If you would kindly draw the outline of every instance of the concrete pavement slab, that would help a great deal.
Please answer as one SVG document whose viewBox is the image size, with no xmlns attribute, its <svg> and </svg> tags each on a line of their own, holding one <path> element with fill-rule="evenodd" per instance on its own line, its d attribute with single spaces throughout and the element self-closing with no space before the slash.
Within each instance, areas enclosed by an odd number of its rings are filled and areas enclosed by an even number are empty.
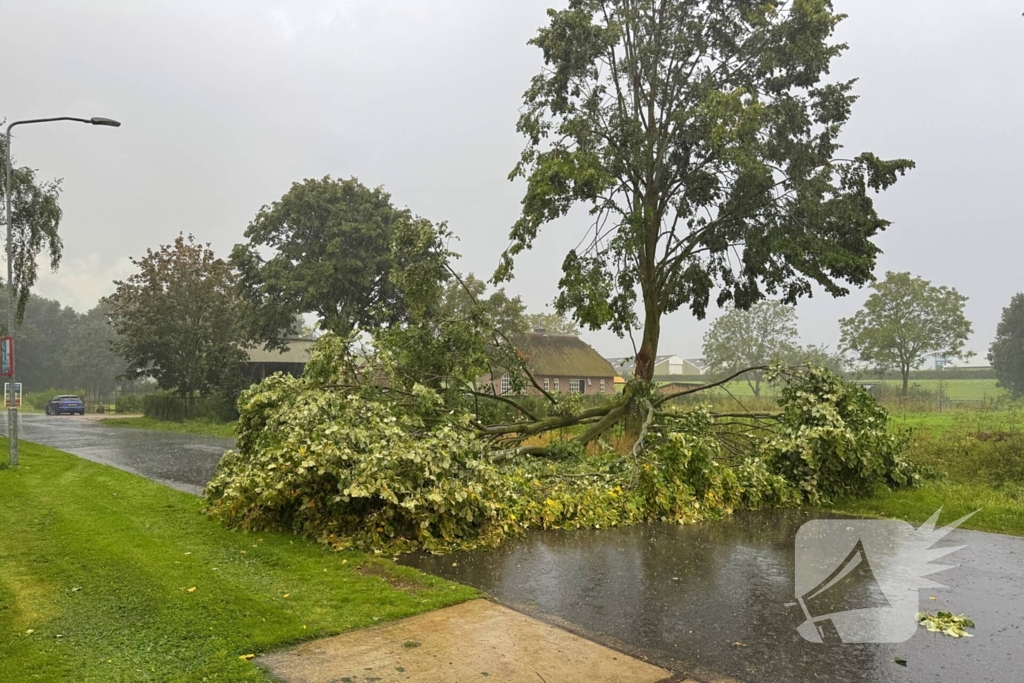
<svg viewBox="0 0 1024 683">
<path fill-rule="evenodd" d="M 590 641 L 487 600 L 476 600 L 392 623 L 307 643 L 292 650 L 259 657 L 256 662 L 287 683 L 466 683 L 655 683 L 686 680 L 674 677 L 669 671 Z"/>
</svg>

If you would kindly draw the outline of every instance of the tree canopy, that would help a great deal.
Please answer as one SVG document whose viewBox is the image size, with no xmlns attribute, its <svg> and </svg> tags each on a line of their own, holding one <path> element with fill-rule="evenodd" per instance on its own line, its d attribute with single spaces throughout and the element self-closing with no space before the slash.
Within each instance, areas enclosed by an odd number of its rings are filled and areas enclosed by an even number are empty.
<svg viewBox="0 0 1024 683">
<path fill-rule="evenodd" d="M 543 329 L 550 334 L 579 336 L 581 332 L 580 328 L 571 321 L 556 313 L 544 313 L 526 314 L 524 320 L 526 326 L 528 330 Z"/>
<path fill-rule="evenodd" d="M 1024 395 L 1024 294 L 1019 293 L 1012 298 L 1010 304 L 1003 310 L 1001 320 L 997 327 L 996 338 L 991 345 L 988 357 L 997 375 L 1000 386 L 1004 387 L 1015 396 Z"/>
<path fill-rule="evenodd" d="M 903 396 L 909 391 L 909 370 L 921 367 L 928 357 L 963 358 L 968 356 L 965 345 L 973 327 L 962 312 L 967 299 L 952 288 L 934 286 L 928 281 L 905 272 L 888 272 L 884 281 L 872 285 L 873 291 L 862 309 L 854 316 L 840 321 L 843 348 L 858 354 L 861 361 L 869 363 L 882 370 L 899 370 L 903 380 Z"/>
<path fill-rule="evenodd" d="M 37 259 L 44 249 L 48 252 L 51 270 L 57 271 L 63 254 L 63 244 L 58 232 L 63 213 L 58 203 L 61 187 L 61 180 L 39 181 L 34 169 L 16 166 L 16 160 L 11 157 L 11 200 L 14 278 L 17 286 L 16 299 L 16 320 L 19 324 L 23 321 L 31 290 L 37 279 Z M 0 159 L 6 159 L 8 141 L 5 135 L 0 135 Z M 6 192 L 6 168 L 0 171 L 0 197 Z M 0 205 L 0 225 L 6 236 L 6 208 Z M 0 324 L 6 328 L 6 317 Z M 6 122 L 0 119 L 0 128 Z"/>
<path fill-rule="evenodd" d="M 532 247 L 541 228 L 579 205 L 589 207 L 594 220 L 587 236 L 565 257 L 556 308 L 590 329 L 607 327 L 621 335 L 643 327 L 635 374 L 649 381 L 658 349 L 661 317 L 685 307 L 702 319 L 711 301 L 744 309 L 772 294 L 791 304 L 817 285 L 835 297 L 848 293 L 846 286 L 870 283 L 879 250 L 872 240 L 890 224 L 875 211 L 871 193 L 887 189 L 915 164 L 907 159 L 884 160 L 868 151 L 848 158 L 840 155 L 839 137 L 854 104 L 853 81 L 826 82 L 831 64 L 847 47 L 831 39 L 843 15 L 834 12 L 830 0 L 751 2 L 747 0 L 571 0 L 565 10 L 549 10 L 549 22 L 530 43 L 542 49 L 545 67 L 526 92 L 518 129 L 529 141 L 511 177 L 527 181 L 521 216 L 510 232 L 511 242 L 494 277 L 498 281 L 512 277 L 515 256 Z"/>
<path fill-rule="evenodd" d="M 244 358 L 239 301 L 231 268 L 224 260 L 217 258 L 209 246 L 196 242 L 194 237 L 179 234 L 172 245 L 162 245 L 156 251 L 148 249 L 145 257 L 131 259 L 138 271 L 125 280 L 115 282 L 116 292 L 102 301 L 109 309 L 109 319 L 116 333 L 113 349 L 126 361 L 128 378 L 153 377 L 162 389 L 175 391 L 182 396 L 204 395 L 235 381 Z"/>
<path fill-rule="evenodd" d="M 321 328 L 346 337 L 356 330 L 373 329 L 409 320 L 411 300 L 430 298 L 415 290 L 435 287 L 446 279 L 448 230 L 393 206 L 390 195 L 382 188 L 369 189 L 356 179 L 336 180 L 329 177 L 296 183 L 281 199 L 261 209 L 244 234 L 248 242 L 234 246 L 230 261 L 239 273 L 239 288 L 248 305 L 248 326 L 253 337 L 272 346 L 282 344 L 283 331 L 289 329 L 296 314 L 316 313 Z"/>
</svg>

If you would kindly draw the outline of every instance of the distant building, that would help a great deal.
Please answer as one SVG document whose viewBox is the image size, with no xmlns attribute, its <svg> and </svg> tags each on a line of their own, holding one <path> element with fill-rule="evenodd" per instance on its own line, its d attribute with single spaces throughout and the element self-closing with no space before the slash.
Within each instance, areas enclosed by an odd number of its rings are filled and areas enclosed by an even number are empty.
<svg viewBox="0 0 1024 683">
<path fill-rule="evenodd" d="M 615 385 L 616 373 L 607 360 L 585 342 L 575 336 L 549 334 L 544 330 L 538 329 L 526 335 L 518 347 L 527 367 L 544 390 L 553 393 L 607 394 L 612 395 L 616 393 Z M 484 377 L 482 383 L 491 384 L 496 395 L 510 394 L 513 390 L 512 378 L 507 375 L 492 377 Z M 539 394 L 535 388 L 528 387 L 525 394 Z"/>
<path fill-rule="evenodd" d="M 268 350 L 261 347 L 247 349 L 248 358 L 247 367 L 249 375 L 253 382 L 259 382 L 267 377 L 279 372 L 299 377 L 303 374 L 305 365 L 310 358 L 310 354 L 315 341 L 310 339 L 287 339 L 288 351 Z"/>
<path fill-rule="evenodd" d="M 654 377 L 700 376 L 705 374 L 708 366 L 703 359 L 686 359 L 673 355 L 664 355 L 655 357 Z M 635 357 L 628 357 L 608 358 L 607 360 L 621 377 L 628 379 L 633 376 L 635 365 Z"/>
</svg>

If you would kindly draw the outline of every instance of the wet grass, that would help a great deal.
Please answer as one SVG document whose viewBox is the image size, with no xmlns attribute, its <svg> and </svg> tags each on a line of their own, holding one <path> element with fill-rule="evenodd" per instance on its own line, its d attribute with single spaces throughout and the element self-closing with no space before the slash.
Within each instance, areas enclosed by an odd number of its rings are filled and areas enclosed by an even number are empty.
<svg viewBox="0 0 1024 683">
<path fill-rule="evenodd" d="M 270 677 L 243 657 L 441 607 L 475 597 L 474 590 L 400 567 L 383 567 L 357 552 L 334 553 L 316 544 L 283 534 L 244 534 L 226 529 L 201 514 L 202 500 L 112 468 L 98 465 L 49 448 L 22 442 L 20 469 L 0 471 L 0 667 L 0 681 L 268 681 Z M 0 438 L 0 452 L 6 452 L 6 441 Z"/>
<path fill-rule="evenodd" d="M 944 508 L 941 521 L 945 523 L 980 510 L 963 528 L 1024 536 L 1024 412 L 1019 405 L 1010 405 L 1000 410 L 963 410 L 941 413 L 900 413 L 893 411 L 891 419 L 894 426 L 911 428 L 913 436 L 906 455 L 924 469 L 924 481 L 917 489 L 892 491 L 883 488 L 868 498 L 837 500 L 834 510 L 860 515 L 903 519 L 919 525 L 940 508 Z"/>
<path fill-rule="evenodd" d="M 997 489 L 983 484 L 930 482 L 917 489 L 893 491 L 881 489 L 872 496 L 864 498 L 839 500 L 831 509 L 838 512 L 870 517 L 902 519 L 917 525 L 925 521 L 941 507 L 940 524 L 945 524 L 979 510 L 975 516 L 963 524 L 961 528 L 1024 536 L 1024 496 L 1019 488 Z"/>
<path fill-rule="evenodd" d="M 113 427 L 174 432 L 228 438 L 235 438 L 235 422 L 225 423 L 203 420 L 188 420 L 180 422 L 167 421 L 146 417 L 133 417 L 131 418 L 111 418 L 98 420 L 100 424 Z"/>
</svg>

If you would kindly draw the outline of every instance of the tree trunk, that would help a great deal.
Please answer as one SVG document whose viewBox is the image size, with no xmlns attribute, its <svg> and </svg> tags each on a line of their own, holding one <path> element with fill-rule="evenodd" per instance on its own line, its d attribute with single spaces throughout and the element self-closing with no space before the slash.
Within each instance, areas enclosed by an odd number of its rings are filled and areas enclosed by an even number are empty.
<svg viewBox="0 0 1024 683">
<path fill-rule="evenodd" d="M 634 377 L 650 383 L 653 379 L 660 334 L 660 316 L 648 314 L 646 317 L 642 343 L 637 355 L 634 371 Z"/>
<path fill-rule="evenodd" d="M 636 358 L 633 375 L 634 380 L 639 379 L 649 384 L 653 381 L 656 359 L 660 337 L 660 315 L 654 306 L 649 304 L 646 311 L 642 342 Z M 627 393 L 628 399 L 626 411 L 625 428 L 626 435 L 630 438 L 638 438 L 641 432 L 644 416 L 634 400 L 632 393 Z M 632 392 L 631 388 L 627 387 L 627 392 Z"/>
<path fill-rule="evenodd" d="M 909 366 L 901 366 L 902 382 L 902 395 L 904 399 L 908 396 L 909 386 Z"/>
</svg>

